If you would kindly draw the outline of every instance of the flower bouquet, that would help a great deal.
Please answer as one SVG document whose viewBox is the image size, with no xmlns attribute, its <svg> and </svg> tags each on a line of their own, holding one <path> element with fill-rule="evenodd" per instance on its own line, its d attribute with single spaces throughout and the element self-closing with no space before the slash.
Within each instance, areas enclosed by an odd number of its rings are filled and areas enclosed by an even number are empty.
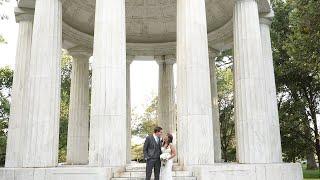
<svg viewBox="0 0 320 180">
<path fill-rule="evenodd" d="M 167 161 L 168 161 L 171 156 L 171 154 L 169 153 L 164 153 L 160 155 L 160 158 L 162 166 L 165 166 Z"/>
</svg>

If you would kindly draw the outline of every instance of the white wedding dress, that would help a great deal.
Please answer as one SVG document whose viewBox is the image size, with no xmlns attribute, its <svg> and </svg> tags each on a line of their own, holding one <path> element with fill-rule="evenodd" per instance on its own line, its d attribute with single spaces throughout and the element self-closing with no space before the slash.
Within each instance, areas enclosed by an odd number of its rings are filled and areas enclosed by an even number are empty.
<svg viewBox="0 0 320 180">
<path fill-rule="evenodd" d="M 165 166 L 161 165 L 160 176 L 160 180 L 171 180 L 173 179 L 172 175 L 173 159 L 168 160 L 165 164 Z M 170 146 L 166 147 L 168 148 L 162 147 L 161 149 L 162 153 L 170 153 L 170 154 L 172 153 L 171 150 Z"/>
</svg>

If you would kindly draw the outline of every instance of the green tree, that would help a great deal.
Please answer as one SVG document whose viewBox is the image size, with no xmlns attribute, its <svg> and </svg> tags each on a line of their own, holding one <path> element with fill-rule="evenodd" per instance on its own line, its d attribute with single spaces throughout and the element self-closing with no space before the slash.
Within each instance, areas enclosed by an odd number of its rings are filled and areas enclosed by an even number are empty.
<svg viewBox="0 0 320 180">
<path fill-rule="evenodd" d="M 72 56 L 68 55 L 66 51 L 63 51 L 63 53 L 61 63 L 61 91 L 60 112 L 60 123 L 59 144 L 59 162 L 66 162 L 67 143 L 68 123 L 70 94 L 71 78 L 72 64 L 71 66 L 72 60 Z"/>
<path fill-rule="evenodd" d="M 234 118 L 233 87 L 233 78 L 232 67 L 233 59 L 231 50 L 222 52 L 216 59 L 217 69 L 217 81 L 218 93 L 219 113 L 221 141 L 222 158 L 226 162 L 232 161 L 236 161 L 235 126 Z"/>
<path fill-rule="evenodd" d="M 316 115 L 320 113 L 320 59 L 320 1 L 314 0 L 296 0 L 292 2 L 293 10 L 290 17 L 292 19 L 290 26 L 293 32 L 289 38 L 286 47 L 290 56 L 290 68 L 296 70 L 297 69 L 295 81 L 293 87 L 297 88 L 298 94 L 306 103 L 306 116 L 312 125 L 311 129 L 313 130 L 314 140 L 314 145 L 320 166 L 320 144 L 319 133 Z"/>
<path fill-rule="evenodd" d="M 132 135 L 136 135 L 143 138 L 153 132 L 154 127 L 158 125 L 157 116 L 158 98 L 159 97 L 156 97 L 152 99 L 152 100 L 147 106 L 143 115 L 134 115 L 132 120 L 134 125 L 132 128 Z"/>
<path fill-rule="evenodd" d="M 6 147 L 7 133 L 8 124 L 10 112 L 10 103 L 9 98 L 10 100 L 12 86 L 13 80 L 13 71 L 8 67 L 3 67 L 5 68 L 0 68 L 0 166 L 3 166 L 5 162 Z"/>
<path fill-rule="evenodd" d="M 134 160 L 138 162 L 140 162 L 144 161 L 143 154 L 143 144 L 135 144 L 137 145 L 132 145 L 131 148 L 131 154 L 132 160 Z"/>
<path fill-rule="evenodd" d="M 318 158 L 320 157 L 319 146 L 319 132 L 317 128 L 316 114 L 319 113 L 319 96 L 320 92 L 319 69 L 320 65 L 319 60 L 320 55 L 319 52 L 320 47 L 319 38 L 319 13 L 319 1 L 309 0 L 298 0 L 292 1 L 274 0 L 273 3 L 275 14 L 271 31 L 275 68 L 276 81 L 278 94 L 280 98 L 279 105 L 279 113 L 281 125 L 282 144 L 285 160 L 291 161 L 297 158 L 308 157 L 308 163 L 308 167 L 317 167 L 309 163 L 314 162 L 314 151 L 317 150 Z M 301 138 L 290 139 L 294 135 Z M 301 131 L 296 132 L 295 129 L 300 129 Z M 303 136 L 304 141 L 300 140 Z M 313 140 L 315 142 L 310 144 Z"/>
<path fill-rule="evenodd" d="M 7 44 L 7 42 L 1 34 L 0 37 L 0 44 Z"/>
</svg>

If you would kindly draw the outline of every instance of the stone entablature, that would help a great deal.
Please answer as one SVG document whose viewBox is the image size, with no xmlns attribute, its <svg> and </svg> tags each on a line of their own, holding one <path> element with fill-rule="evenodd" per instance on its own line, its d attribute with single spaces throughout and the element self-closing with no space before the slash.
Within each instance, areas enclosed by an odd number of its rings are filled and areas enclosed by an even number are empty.
<svg viewBox="0 0 320 180">
<path fill-rule="evenodd" d="M 127 42 L 127 54 L 133 55 L 146 56 L 173 54 L 176 52 L 176 45 L 175 41 L 176 37 L 176 15 L 175 17 L 176 4 L 174 0 L 167 0 L 158 5 L 156 1 L 151 1 L 145 4 L 144 5 L 143 1 L 130 0 L 126 2 L 127 10 L 126 8 Z M 86 46 L 91 50 L 93 46 L 93 36 L 94 10 L 95 6 L 94 1 L 76 0 L 61 0 L 63 9 L 63 24 L 63 48 L 68 49 L 78 45 Z M 208 37 L 209 47 L 219 50 L 223 50 L 232 48 L 233 38 L 233 32 L 232 7 L 233 0 L 228 0 L 220 1 L 214 0 L 214 2 L 206 3 L 208 28 Z M 258 0 L 260 14 L 270 12 L 270 8 L 268 0 Z M 18 0 L 18 6 L 20 7 L 33 8 L 35 0 Z M 144 13 L 133 12 L 132 8 L 146 8 L 150 7 L 155 11 L 158 7 L 160 15 L 154 13 L 149 11 Z M 74 25 L 73 22 L 78 22 L 76 17 L 81 17 L 81 14 L 91 14 L 85 16 L 86 21 L 84 21 L 78 25 Z M 138 27 L 134 30 L 134 26 L 140 21 L 148 21 L 147 25 L 139 25 L 139 33 L 135 33 Z M 163 27 L 155 27 L 158 23 L 164 21 L 169 23 Z M 147 33 L 146 27 L 150 31 L 154 31 L 154 33 Z M 163 30 L 162 34 L 156 33 L 162 28 Z M 163 39 L 151 39 L 149 38 L 161 37 Z M 148 14 L 154 15 L 149 18 Z M 82 28 L 89 28 L 86 30 L 80 29 Z M 166 7 L 170 10 L 165 10 Z M 223 21 L 219 19 L 226 19 Z M 217 2 L 219 6 L 216 5 Z"/>
</svg>

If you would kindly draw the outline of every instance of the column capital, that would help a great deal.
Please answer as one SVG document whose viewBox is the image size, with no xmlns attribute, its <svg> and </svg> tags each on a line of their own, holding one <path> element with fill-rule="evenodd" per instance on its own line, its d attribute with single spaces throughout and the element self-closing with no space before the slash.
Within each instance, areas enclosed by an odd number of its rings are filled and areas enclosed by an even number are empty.
<svg viewBox="0 0 320 180">
<path fill-rule="evenodd" d="M 163 64 L 165 61 L 165 56 L 163 55 L 159 55 L 161 56 L 154 56 L 155 61 L 159 64 Z"/>
<path fill-rule="evenodd" d="M 22 21 L 33 21 L 34 17 L 34 9 L 24 8 L 15 7 L 14 10 L 16 21 L 18 23 Z"/>
<path fill-rule="evenodd" d="M 135 57 L 136 56 L 130 55 L 126 55 L 126 62 L 127 64 L 131 64 L 133 61 Z"/>
<path fill-rule="evenodd" d="M 86 47 L 82 46 L 78 46 L 68 49 L 69 54 L 78 60 L 88 60 L 92 55 L 90 49 Z"/>
<path fill-rule="evenodd" d="M 176 55 L 165 55 L 165 64 L 167 64 L 172 65 L 176 63 Z"/>
</svg>

